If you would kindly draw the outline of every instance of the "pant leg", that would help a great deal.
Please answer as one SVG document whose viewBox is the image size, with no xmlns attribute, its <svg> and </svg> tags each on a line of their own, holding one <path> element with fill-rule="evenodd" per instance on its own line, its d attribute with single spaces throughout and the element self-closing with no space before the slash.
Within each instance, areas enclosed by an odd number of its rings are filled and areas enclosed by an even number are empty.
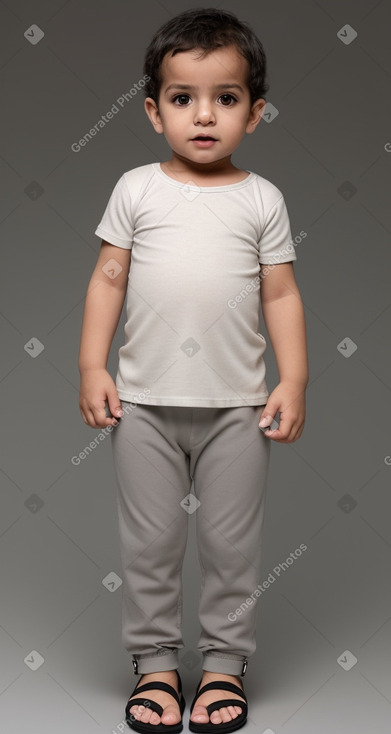
<svg viewBox="0 0 391 734">
<path fill-rule="evenodd" d="M 266 486 L 270 453 L 270 441 L 259 428 L 258 423 L 263 406 L 241 406 L 227 409 L 208 409 L 208 416 L 200 408 L 193 409 L 193 428 L 191 436 L 191 453 L 190 472 L 194 479 L 194 492 L 201 504 L 196 511 L 197 542 L 202 577 L 199 610 L 201 630 L 198 648 L 203 654 L 203 670 L 244 676 L 248 659 L 256 649 L 255 629 L 257 608 L 255 591 L 260 580 L 261 548 Z"/>
<path fill-rule="evenodd" d="M 178 668 L 178 650 L 184 647 L 181 631 L 182 613 L 182 566 L 187 542 L 188 514 L 179 504 L 190 491 L 189 457 L 178 442 L 178 437 L 188 438 L 190 427 L 188 409 L 170 406 L 137 405 L 121 400 L 123 416 L 111 433 L 114 464 L 117 481 L 117 501 L 120 545 L 123 575 L 122 618 L 122 639 L 124 647 L 133 655 L 134 674 L 140 674 Z"/>
</svg>

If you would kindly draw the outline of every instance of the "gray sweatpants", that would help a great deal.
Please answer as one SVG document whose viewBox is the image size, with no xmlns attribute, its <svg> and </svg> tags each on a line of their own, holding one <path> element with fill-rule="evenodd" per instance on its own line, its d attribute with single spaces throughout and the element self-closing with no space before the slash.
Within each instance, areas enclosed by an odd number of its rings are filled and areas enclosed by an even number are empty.
<svg viewBox="0 0 391 734">
<path fill-rule="evenodd" d="M 201 572 L 199 620 L 202 629 L 197 649 L 203 653 L 203 670 L 244 676 L 248 658 L 256 649 L 255 635 L 257 599 L 255 592 L 260 581 L 261 547 L 266 485 L 270 452 L 270 440 L 257 425 L 264 405 L 226 408 L 138 405 L 121 400 L 123 416 L 111 434 L 114 465 L 118 488 L 117 501 L 123 578 L 122 597 L 122 639 L 124 647 L 132 654 L 134 674 L 141 674 L 173 669 L 179 666 L 178 651 L 184 647 L 181 631 L 182 613 L 182 566 L 186 548 L 189 514 L 195 513 L 198 550 Z M 193 478 L 194 493 L 190 492 Z"/>
</svg>

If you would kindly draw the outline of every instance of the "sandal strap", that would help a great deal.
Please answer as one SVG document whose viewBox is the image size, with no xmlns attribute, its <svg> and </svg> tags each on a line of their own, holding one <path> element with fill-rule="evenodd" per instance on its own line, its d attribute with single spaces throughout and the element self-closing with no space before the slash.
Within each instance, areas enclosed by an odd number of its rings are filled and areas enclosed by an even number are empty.
<svg viewBox="0 0 391 734">
<path fill-rule="evenodd" d="M 221 700 L 213 702 L 206 707 L 209 717 L 212 712 L 223 707 L 230 706 L 238 706 L 242 708 L 242 714 L 247 715 L 248 708 L 246 703 L 241 701 L 237 699 L 221 699 Z"/>
<path fill-rule="evenodd" d="M 129 716 L 131 708 L 135 705 L 141 705 L 146 706 L 146 700 L 148 704 L 147 708 L 149 708 L 156 712 L 161 717 L 163 712 L 163 707 L 159 704 L 151 699 L 146 699 L 141 697 L 139 698 L 133 698 L 128 701 L 126 708 L 126 716 Z"/>
<path fill-rule="evenodd" d="M 144 691 L 149 690 L 158 689 L 166 692 L 173 696 L 178 704 L 180 706 L 180 699 L 178 694 L 174 688 L 170 685 L 164 682 L 158 681 L 152 681 L 136 687 L 133 693 L 128 700 L 132 699 L 134 693 L 135 695 Z"/>
<path fill-rule="evenodd" d="M 245 693 L 243 689 L 236 685 L 228 681 L 213 681 L 206 684 L 197 690 L 196 694 L 191 705 L 191 712 L 195 705 L 197 699 L 205 692 L 211 690 L 226 690 L 239 695 L 245 700 L 245 704 L 240 701 L 239 699 L 235 699 L 236 703 L 230 703 L 227 705 L 238 705 L 247 708 L 247 698 Z M 221 700 L 219 706 L 215 706 L 215 708 L 221 708 Z M 208 706 L 214 705 L 213 703 Z M 208 707 L 205 708 L 209 711 Z M 231 701 L 232 699 L 228 699 Z"/>
</svg>

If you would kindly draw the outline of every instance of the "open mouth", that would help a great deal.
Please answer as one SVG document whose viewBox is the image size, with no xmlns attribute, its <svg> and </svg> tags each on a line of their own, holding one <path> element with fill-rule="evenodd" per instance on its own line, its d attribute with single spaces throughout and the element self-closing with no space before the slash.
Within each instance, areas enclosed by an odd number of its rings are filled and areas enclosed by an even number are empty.
<svg viewBox="0 0 391 734">
<path fill-rule="evenodd" d="M 194 138 L 192 139 L 194 140 L 209 141 L 213 140 L 213 141 L 217 140 L 213 137 L 211 136 L 205 136 L 201 135 Z"/>
</svg>

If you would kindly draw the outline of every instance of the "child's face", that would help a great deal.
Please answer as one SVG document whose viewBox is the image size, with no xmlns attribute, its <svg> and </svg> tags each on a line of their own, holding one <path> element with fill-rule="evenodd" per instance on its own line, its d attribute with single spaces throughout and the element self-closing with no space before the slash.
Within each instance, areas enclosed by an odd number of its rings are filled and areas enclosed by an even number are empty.
<svg viewBox="0 0 391 734">
<path fill-rule="evenodd" d="M 233 151 L 237 148 L 245 133 L 252 133 L 260 120 L 266 103 L 264 99 L 259 99 L 250 106 L 250 93 L 246 83 L 248 63 L 239 53 L 235 46 L 219 48 L 202 58 L 197 58 L 200 52 L 196 50 L 181 52 L 172 57 L 167 53 L 162 62 L 162 83 L 159 98 L 159 110 L 150 96 L 145 101 L 145 109 L 156 131 L 163 134 L 176 157 L 202 168 L 206 164 L 229 159 Z M 199 145 L 193 139 L 201 133 L 212 136 L 216 140 L 207 147 Z"/>
</svg>

